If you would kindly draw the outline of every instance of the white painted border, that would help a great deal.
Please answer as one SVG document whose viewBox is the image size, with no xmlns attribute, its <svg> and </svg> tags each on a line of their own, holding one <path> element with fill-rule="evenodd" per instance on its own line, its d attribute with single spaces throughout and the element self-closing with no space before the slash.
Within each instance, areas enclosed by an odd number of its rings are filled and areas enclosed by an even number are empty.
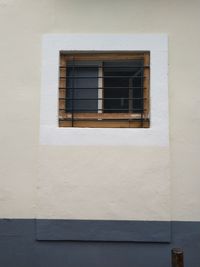
<svg viewBox="0 0 200 267">
<path fill-rule="evenodd" d="M 41 144 L 52 145 L 119 145 L 160 146 L 168 146 L 169 141 L 168 130 L 168 41 L 167 34 L 133 34 L 129 35 L 123 34 L 120 35 L 116 34 L 50 34 L 43 37 L 42 56 L 42 82 L 41 105 L 40 138 Z M 123 128 L 125 129 L 116 128 L 58 128 L 58 92 L 59 50 L 72 51 L 150 51 L 151 63 L 151 77 L 150 81 L 151 107 L 151 127 L 146 129 L 138 128 Z"/>
</svg>

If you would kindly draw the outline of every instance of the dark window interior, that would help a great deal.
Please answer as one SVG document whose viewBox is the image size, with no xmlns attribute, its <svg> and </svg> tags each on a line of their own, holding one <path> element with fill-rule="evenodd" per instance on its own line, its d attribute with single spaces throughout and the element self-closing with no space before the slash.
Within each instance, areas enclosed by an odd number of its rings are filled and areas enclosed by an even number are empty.
<svg viewBox="0 0 200 267">
<path fill-rule="evenodd" d="M 79 67 L 69 67 L 67 70 L 67 93 L 66 110 L 69 112 L 95 112 L 95 114 L 98 110 L 98 66 L 85 67 L 81 66 Z"/>
<path fill-rule="evenodd" d="M 69 62 L 69 66 L 67 70 L 66 111 L 69 112 L 98 112 L 98 89 L 99 79 L 102 79 L 103 87 L 103 103 L 102 108 L 104 113 L 142 113 L 143 111 L 143 64 L 143 60 L 133 60 L 125 61 L 119 60 L 121 61 L 107 61 L 101 62 L 101 66 L 103 66 L 103 77 L 98 76 L 100 67 L 97 65 L 88 65 L 82 61 L 82 65 L 77 65 L 72 66 L 72 62 Z"/>
<path fill-rule="evenodd" d="M 104 62 L 104 112 L 112 112 L 116 113 L 117 112 L 121 113 L 132 112 L 142 112 L 143 108 L 143 102 L 141 98 L 143 97 L 143 61 L 141 60 L 133 61 Z"/>
</svg>

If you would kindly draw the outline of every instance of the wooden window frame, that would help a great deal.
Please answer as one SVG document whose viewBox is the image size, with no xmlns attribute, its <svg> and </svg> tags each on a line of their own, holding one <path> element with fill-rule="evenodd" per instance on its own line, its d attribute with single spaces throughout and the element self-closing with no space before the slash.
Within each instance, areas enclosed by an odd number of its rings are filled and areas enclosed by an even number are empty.
<svg viewBox="0 0 200 267">
<path fill-rule="evenodd" d="M 150 51 L 138 52 L 93 52 L 75 52 L 77 53 L 70 52 L 60 51 L 59 78 L 59 127 L 72 127 L 105 128 L 150 128 Z M 137 60 L 141 59 L 144 60 L 144 70 L 143 89 L 144 107 L 144 111 L 141 119 L 141 113 L 105 113 L 101 112 L 95 113 L 74 113 L 66 112 L 66 102 L 67 88 L 66 84 L 67 74 L 67 62 L 72 60 L 81 61 L 86 61 L 125 60 L 132 60 Z M 102 97 L 104 92 L 102 91 Z M 98 104 L 99 106 L 99 99 Z"/>
</svg>

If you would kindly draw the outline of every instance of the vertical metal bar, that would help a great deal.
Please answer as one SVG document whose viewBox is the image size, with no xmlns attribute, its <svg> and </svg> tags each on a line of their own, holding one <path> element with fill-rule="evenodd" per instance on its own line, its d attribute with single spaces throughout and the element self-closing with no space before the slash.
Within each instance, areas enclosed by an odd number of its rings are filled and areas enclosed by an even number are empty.
<svg viewBox="0 0 200 267">
<path fill-rule="evenodd" d="M 130 76 L 129 78 L 129 113 L 132 113 L 133 111 L 133 80 Z"/>
<path fill-rule="evenodd" d="M 184 254 L 182 249 L 180 248 L 173 248 L 171 252 L 172 262 L 172 267 L 184 267 Z"/>
<path fill-rule="evenodd" d="M 144 78 L 145 80 L 144 75 L 144 63 L 143 61 L 143 66 L 141 70 L 141 74 L 140 78 L 141 76 L 140 81 L 141 79 L 140 84 L 141 84 L 140 88 L 141 86 L 140 91 L 141 91 L 140 96 L 142 99 L 140 100 L 141 102 L 140 101 L 140 106 L 143 106 L 139 108 L 143 109 L 141 111 L 141 126 L 143 129 L 144 125 L 143 123 L 144 119 L 144 107 L 143 94 L 144 96 L 143 92 L 144 88 L 143 90 L 144 86 Z"/>
<path fill-rule="evenodd" d="M 102 113 L 103 107 L 103 100 L 102 102 L 103 96 L 103 90 L 102 92 L 103 84 L 103 64 L 101 64 L 103 63 L 99 64 L 98 69 L 98 113 Z"/>
<path fill-rule="evenodd" d="M 71 110 L 72 114 L 71 120 L 72 124 L 72 127 L 74 127 L 74 84 L 75 70 L 75 65 L 74 58 L 73 56 L 72 63 L 73 61 L 72 66 L 72 112 Z"/>
<path fill-rule="evenodd" d="M 149 112 L 150 104 L 150 94 L 149 90 L 150 84 L 150 54 L 149 52 L 145 52 L 144 54 L 143 77 L 144 75 L 143 86 L 143 108 L 144 120 L 149 119 L 150 111 Z M 147 127 L 149 127 L 148 125 Z"/>
<path fill-rule="evenodd" d="M 133 78 L 131 77 L 129 77 L 129 89 L 128 87 L 129 93 L 128 108 L 129 113 L 131 114 L 133 111 Z M 130 117 L 128 120 L 129 124 L 129 129 L 130 127 Z"/>
</svg>

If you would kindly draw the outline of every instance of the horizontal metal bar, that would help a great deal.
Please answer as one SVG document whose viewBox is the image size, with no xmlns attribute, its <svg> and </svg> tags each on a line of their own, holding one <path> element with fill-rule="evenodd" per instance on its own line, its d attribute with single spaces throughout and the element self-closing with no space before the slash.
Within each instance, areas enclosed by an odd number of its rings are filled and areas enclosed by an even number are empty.
<svg viewBox="0 0 200 267">
<path fill-rule="evenodd" d="M 72 111 L 74 113 L 78 111 L 90 112 L 105 111 L 103 112 L 110 111 L 125 111 L 129 112 L 130 111 L 139 111 L 143 112 L 146 110 L 144 109 L 134 109 L 136 108 L 128 109 L 130 108 L 124 109 L 120 109 L 114 108 L 116 109 L 112 108 L 114 109 L 104 109 L 106 108 L 102 109 L 82 109 L 70 108 L 68 109 L 67 107 L 67 112 L 68 111 Z M 59 109 L 62 110 L 66 110 L 66 109 Z"/>
<path fill-rule="evenodd" d="M 75 67 L 82 68 L 87 68 L 96 67 L 105 69 L 112 68 L 141 68 L 139 69 L 149 68 L 150 66 L 151 65 L 139 66 L 109 66 L 93 65 L 67 65 L 66 67 L 62 66 L 60 66 L 60 69 L 67 69 L 69 67 L 73 67 L 71 68 Z"/>
<path fill-rule="evenodd" d="M 131 119 L 133 118 L 109 118 L 111 119 L 105 118 L 107 119 L 103 118 L 99 118 L 100 117 L 96 118 L 76 118 L 72 119 L 75 121 L 140 121 L 138 122 L 142 121 L 144 122 L 150 120 L 148 119 L 142 118 L 142 117 L 137 119 L 135 118 Z M 72 120 L 71 118 L 65 118 L 63 119 L 63 118 L 58 120 L 63 121 L 72 121 Z"/>
<path fill-rule="evenodd" d="M 68 101 L 69 99 L 69 101 L 78 100 L 122 100 L 120 99 L 127 100 L 147 100 L 147 98 L 66 98 L 62 97 L 64 98 L 59 98 L 60 100 L 64 100 Z"/>
<path fill-rule="evenodd" d="M 103 79 L 108 78 L 125 78 L 129 79 L 142 78 L 149 78 L 146 76 L 133 76 L 135 77 L 129 76 L 121 76 L 115 75 L 117 76 L 78 76 L 80 77 L 74 76 L 70 76 L 62 77 L 61 75 L 60 79 L 67 79 L 65 78 L 74 79 L 96 79 L 105 78 Z"/>
<path fill-rule="evenodd" d="M 89 88 L 85 87 L 87 88 L 81 87 L 74 88 L 72 87 L 68 87 L 64 88 L 60 87 L 58 88 L 62 90 L 68 89 L 66 90 L 97 90 L 101 89 L 99 90 L 114 89 L 146 89 L 146 87 L 131 86 L 129 87 L 120 87 L 122 86 L 118 87 L 117 86 L 113 87 L 93 87 Z"/>
</svg>

